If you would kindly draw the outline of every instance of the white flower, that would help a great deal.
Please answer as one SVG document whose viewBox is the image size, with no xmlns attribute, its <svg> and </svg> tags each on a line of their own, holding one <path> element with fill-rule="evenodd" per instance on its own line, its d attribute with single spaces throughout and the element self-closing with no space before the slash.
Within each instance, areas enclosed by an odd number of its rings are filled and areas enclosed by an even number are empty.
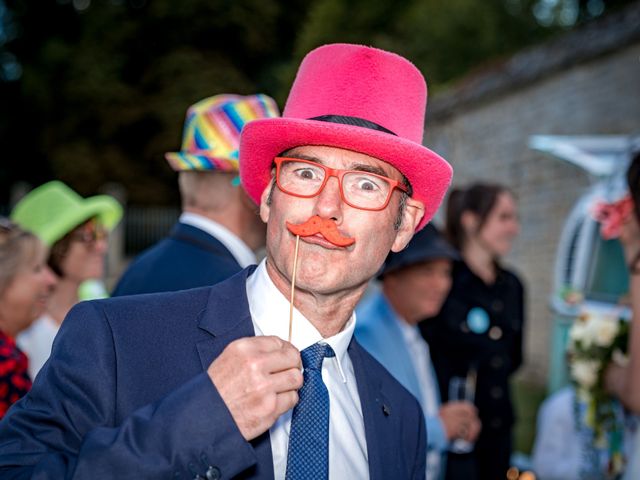
<svg viewBox="0 0 640 480">
<path fill-rule="evenodd" d="M 571 341 L 575 344 L 579 343 L 584 350 L 588 349 L 593 345 L 601 347 L 608 347 L 614 340 L 618 333 L 619 327 L 618 321 L 615 317 L 593 312 L 583 312 L 577 321 L 575 321 L 570 330 L 569 334 Z"/>
<path fill-rule="evenodd" d="M 594 342 L 597 346 L 606 347 L 610 346 L 614 340 L 619 330 L 618 320 L 610 317 L 600 316 L 602 317 L 595 317 L 592 323 L 591 328 L 594 334 Z"/>
<path fill-rule="evenodd" d="M 597 380 L 597 376 L 600 364 L 597 360 L 575 360 L 571 365 L 571 376 L 580 386 L 588 389 L 594 386 Z"/>
<path fill-rule="evenodd" d="M 581 343 L 582 348 L 587 349 L 591 346 L 592 340 L 590 333 L 588 321 L 587 319 L 580 319 L 574 322 L 569 332 L 569 336 L 573 344 Z"/>
</svg>

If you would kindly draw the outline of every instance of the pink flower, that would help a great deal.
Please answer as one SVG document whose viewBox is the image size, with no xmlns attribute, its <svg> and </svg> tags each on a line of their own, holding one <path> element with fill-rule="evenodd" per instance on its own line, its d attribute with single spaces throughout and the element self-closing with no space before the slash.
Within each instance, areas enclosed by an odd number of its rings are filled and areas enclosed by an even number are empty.
<svg viewBox="0 0 640 480">
<path fill-rule="evenodd" d="M 591 213 L 594 219 L 601 224 L 600 232 L 602 237 L 606 240 L 617 238 L 620 236 L 623 224 L 629 217 L 633 210 L 633 203 L 630 195 L 627 195 L 616 202 L 610 203 L 600 202 L 596 203 L 592 209 Z"/>
</svg>

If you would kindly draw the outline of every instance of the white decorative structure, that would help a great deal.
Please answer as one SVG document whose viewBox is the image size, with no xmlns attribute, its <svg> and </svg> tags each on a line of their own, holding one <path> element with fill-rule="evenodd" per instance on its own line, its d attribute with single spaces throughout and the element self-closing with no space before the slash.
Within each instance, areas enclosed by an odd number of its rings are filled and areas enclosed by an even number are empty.
<svg viewBox="0 0 640 480">
<path fill-rule="evenodd" d="M 591 214 L 593 208 L 599 201 L 614 202 L 627 194 L 625 173 L 633 152 L 640 150 L 640 135 L 590 136 L 558 136 L 536 135 L 529 138 L 529 147 L 577 166 L 587 172 L 591 181 L 590 187 L 578 200 L 567 218 L 559 241 L 554 270 L 554 289 L 550 299 L 550 306 L 555 316 L 553 328 L 549 377 L 549 391 L 555 391 L 569 381 L 565 358 L 568 330 L 577 315 L 584 310 L 614 313 L 628 318 L 630 314 L 628 308 L 620 305 L 620 301 L 628 290 L 628 274 L 621 247 L 617 240 L 604 240 L 600 235 L 600 227 Z M 579 292 L 583 299 L 580 303 L 566 302 L 561 293 L 568 290 Z"/>
</svg>

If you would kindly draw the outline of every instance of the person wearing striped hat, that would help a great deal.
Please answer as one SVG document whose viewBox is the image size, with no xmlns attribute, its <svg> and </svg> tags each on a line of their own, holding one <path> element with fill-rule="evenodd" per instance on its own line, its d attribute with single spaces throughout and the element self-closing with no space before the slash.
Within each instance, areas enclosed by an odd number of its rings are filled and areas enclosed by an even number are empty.
<svg viewBox="0 0 640 480">
<path fill-rule="evenodd" d="M 277 117 L 280 113 L 274 100 L 263 94 L 244 96 L 228 94 L 221 94 L 198 101 L 188 109 L 184 129 L 182 148 L 179 152 L 169 152 L 165 156 L 172 169 L 178 172 L 178 180 L 182 203 L 182 214 L 169 235 L 137 257 L 125 272 L 113 291 L 113 296 L 180 290 L 215 284 L 231 276 L 249 265 L 256 263 L 255 251 L 265 244 L 265 225 L 258 216 L 256 207 L 239 184 L 239 143 L 240 133 L 245 124 L 252 120 Z"/>
</svg>

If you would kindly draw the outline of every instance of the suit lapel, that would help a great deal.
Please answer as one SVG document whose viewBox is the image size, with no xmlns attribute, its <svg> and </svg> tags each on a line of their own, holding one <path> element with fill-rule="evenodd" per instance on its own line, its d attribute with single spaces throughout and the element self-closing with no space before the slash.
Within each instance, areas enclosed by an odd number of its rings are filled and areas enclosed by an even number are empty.
<svg viewBox="0 0 640 480">
<path fill-rule="evenodd" d="M 203 370 L 207 369 L 213 360 L 218 357 L 229 343 L 240 338 L 254 336 L 255 334 L 246 295 L 246 279 L 255 269 L 255 265 L 240 272 L 236 275 L 212 288 L 206 308 L 201 312 L 198 322 L 199 328 L 207 332 L 208 336 L 196 344 Z M 248 471 L 241 478 L 273 479 L 273 463 L 269 431 L 251 441 L 257 456 L 257 464 L 255 468 Z"/>
<path fill-rule="evenodd" d="M 389 438 L 385 428 L 388 418 L 391 414 L 391 407 L 381 389 L 380 379 L 374 376 L 367 367 L 364 360 L 364 350 L 353 338 L 348 349 L 348 351 L 352 362 L 362 409 L 367 447 L 370 480 L 381 480 L 385 479 L 382 439 Z"/>
<path fill-rule="evenodd" d="M 229 343 L 237 339 L 255 335 L 246 295 L 246 279 L 254 271 L 255 265 L 240 272 L 229 279 L 211 288 L 207 305 L 198 317 L 198 327 L 209 334 L 204 340 L 198 342 L 197 346 L 203 369 L 207 369 L 210 364 L 224 349 Z"/>
</svg>

